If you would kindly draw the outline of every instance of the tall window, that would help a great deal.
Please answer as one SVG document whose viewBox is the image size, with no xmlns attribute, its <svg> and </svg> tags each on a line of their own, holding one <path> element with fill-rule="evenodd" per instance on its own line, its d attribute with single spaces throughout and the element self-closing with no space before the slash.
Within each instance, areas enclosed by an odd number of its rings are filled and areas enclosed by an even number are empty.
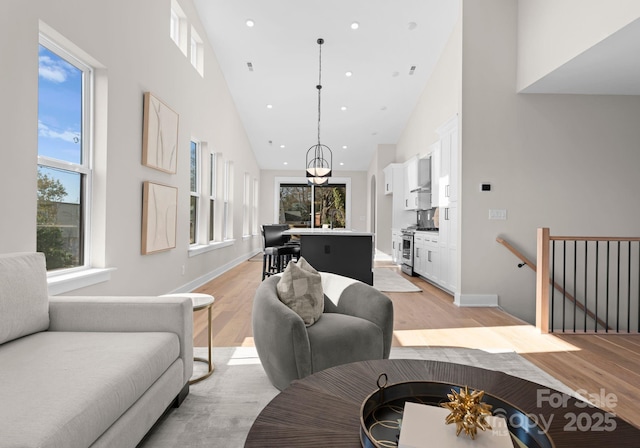
<svg viewBox="0 0 640 448">
<path fill-rule="evenodd" d="M 193 66 L 198 72 L 203 77 L 204 61 L 204 57 L 203 42 L 199 35 L 193 26 L 191 27 L 190 48 L 190 61 Z"/>
<path fill-rule="evenodd" d="M 216 189 L 217 175 L 216 177 L 217 169 L 217 153 L 210 153 L 210 163 L 209 167 L 210 171 L 209 182 L 209 207 L 208 238 L 210 242 L 215 240 L 215 211 Z"/>
<path fill-rule="evenodd" d="M 37 227 L 37 251 L 45 253 L 47 271 L 84 266 L 89 264 L 89 231 L 91 171 L 91 146 L 92 124 L 90 114 L 91 109 L 93 73 L 91 67 L 41 35 L 39 50 L 38 119 Z"/>
<path fill-rule="evenodd" d="M 280 188 L 279 222 L 288 224 L 297 227 L 320 227 L 324 224 L 337 228 L 346 227 L 347 218 L 346 207 L 346 184 L 331 184 L 327 186 L 311 186 L 307 184 L 281 183 Z"/>
<path fill-rule="evenodd" d="M 199 143 L 191 140 L 190 145 L 190 244 L 196 244 L 197 240 L 198 230 L 199 205 L 200 191 L 200 179 L 199 172 L 200 168 L 199 159 Z"/>
<path fill-rule="evenodd" d="M 233 238 L 233 224 L 232 207 L 231 205 L 233 197 L 233 162 L 229 161 L 225 161 L 224 178 L 224 190 L 223 221 L 223 240 L 229 240 Z"/>
<path fill-rule="evenodd" d="M 251 178 L 249 173 L 245 171 L 244 175 L 243 202 L 243 236 L 248 236 L 250 233 L 250 224 L 251 220 L 250 211 L 251 184 Z"/>
<path fill-rule="evenodd" d="M 253 186 L 252 209 L 252 234 L 257 236 L 258 232 L 258 202 L 259 198 L 258 196 L 259 188 L 259 184 L 258 179 L 253 179 Z"/>
<path fill-rule="evenodd" d="M 170 37 L 180 49 L 185 56 L 187 55 L 187 21 L 186 16 L 182 9 L 176 0 L 171 0 L 170 21 Z"/>
</svg>

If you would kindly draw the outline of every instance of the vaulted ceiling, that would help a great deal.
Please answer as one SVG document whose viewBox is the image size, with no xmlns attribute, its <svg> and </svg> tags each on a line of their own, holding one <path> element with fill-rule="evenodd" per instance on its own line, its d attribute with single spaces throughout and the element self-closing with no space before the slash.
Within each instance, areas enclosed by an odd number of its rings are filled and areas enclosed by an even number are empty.
<svg viewBox="0 0 640 448">
<path fill-rule="evenodd" d="M 194 0 L 196 6 L 235 102 L 261 169 L 304 171 L 306 150 L 318 141 L 318 109 L 319 53 L 318 38 L 322 38 L 322 91 L 320 141 L 333 150 L 333 170 L 367 170 L 377 145 L 397 142 L 460 14 L 457 0 Z M 640 95 L 640 28 L 640 20 L 636 20 L 526 88 L 523 93 L 602 94 Z"/>
</svg>

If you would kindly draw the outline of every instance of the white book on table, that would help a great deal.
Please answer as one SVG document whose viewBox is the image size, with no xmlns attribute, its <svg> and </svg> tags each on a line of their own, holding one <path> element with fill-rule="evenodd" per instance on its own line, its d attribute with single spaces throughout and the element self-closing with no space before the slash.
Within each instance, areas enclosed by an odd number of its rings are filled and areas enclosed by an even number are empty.
<svg viewBox="0 0 640 448">
<path fill-rule="evenodd" d="M 398 448 L 450 447 L 455 448 L 513 448 L 513 443 L 509 434 L 506 421 L 503 417 L 487 416 L 486 420 L 493 429 L 484 431 L 478 430 L 474 440 L 462 432 L 456 437 L 456 424 L 445 424 L 445 420 L 450 411 L 441 407 L 410 402 L 406 401 L 403 416 Z"/>
</svg>

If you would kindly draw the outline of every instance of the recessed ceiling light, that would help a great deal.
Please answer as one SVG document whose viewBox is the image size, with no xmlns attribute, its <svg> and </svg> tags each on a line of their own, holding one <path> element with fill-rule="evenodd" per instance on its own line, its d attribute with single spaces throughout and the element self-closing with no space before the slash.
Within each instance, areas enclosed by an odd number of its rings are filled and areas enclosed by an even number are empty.
<svg viewBox="0 0 640 448">
<path fill-rule="evenodd" d="M 342 149 L 346 149 L 349 147 L 345 145 L 344 146 L 343 144 Z"/>
<path fill-rule="evenodd" d="M 245 23 L 246 23 L 246 26 L 251 27 L 252 27 L 256 24 L 255 23 L 252 19 L 247 19 Z"/>
<path fill-rule="evenodd" d="M 344 111 L 348 110 L 347 109 L 347 107 L 345 106 L 341 106 L 341 110 Z"/>
<path fill-rule="evenodd" d="M 345 74 L 345 76 L 350 77 L 351 77 L 353 73 L 351 71 L 347 71 Z"/>
<path fill-rule="evenodd" d="M 359 23 L 354 21 L 355 22 L 352 22 L 350 26 L 351 28 L 351 29 L 355 30 L 359 28 Z"/>
<path fill-rule="evenodd" d="M 340 166 L 343 166 L 345 164 L 342 162 L 340 162 Z"/>
<path fill-rule="evenodd" d="M 268 104 L 265 106 L 269 109 L 272 109 L 273 107 L 273 105 L 269 104 Z"/>
<path fill-rule="evenodd" d="M 285 145 L 283 144 L 279 146 L 281 147 L 279 148 L 285 148 Z"/>
<path fill-rule="evenodd" d="M 287 165 L 288 165 L 288 162 L 285 162 L 282 164 Z"/>
</svg>

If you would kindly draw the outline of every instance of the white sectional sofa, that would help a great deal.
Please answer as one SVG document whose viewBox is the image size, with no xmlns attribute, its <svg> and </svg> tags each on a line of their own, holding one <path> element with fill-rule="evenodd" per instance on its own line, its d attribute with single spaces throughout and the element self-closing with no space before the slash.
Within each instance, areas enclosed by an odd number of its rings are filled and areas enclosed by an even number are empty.
<svg viewBox="0 0 640 448">
<path fill-rule="evenodd" d="M 0 448 L 14 448 L 135 447 L 169 406 L 178 406 L 188 393 L 188 381 L 193 371 L 193 325 L 191 299 L 178 297 L 48 297 L 44 256 L 37 253 L 0 255 Z"/>
</svg>

